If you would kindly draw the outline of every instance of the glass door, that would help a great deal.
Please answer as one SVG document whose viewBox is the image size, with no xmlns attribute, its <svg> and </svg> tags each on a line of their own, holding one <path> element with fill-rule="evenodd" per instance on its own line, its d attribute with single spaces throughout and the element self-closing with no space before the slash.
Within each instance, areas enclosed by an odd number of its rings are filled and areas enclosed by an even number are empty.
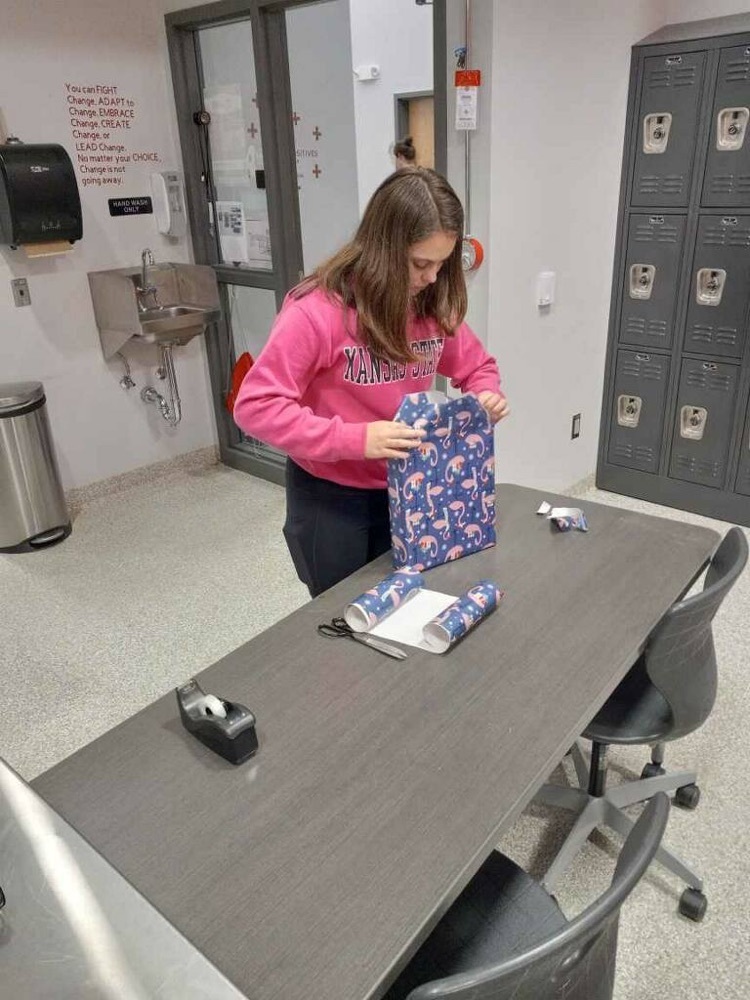
<svg viewBox="0 0 750 1000">
<path fill-rule="evenodd" d="M 224 373 L 227 398 L 232 387 L 233 373 L 239 359 L 242 370 L 253 363 L 264 345 L 286 287 L 274 266 L 261 120 L 253 42 L 253 27 L 250 18 L 198 29 L 195 39 L 200 73 L 203 120 L 199 135 L 201 150 L 201 172 L 205 179 L 208 212 L 207 225 L 220 283 L 229 344 Z M 243 434 L 234 424 L 227 402 L 220 418 L 236 451 L 247 459 L 253 470 L 275 479 L 285 457 L 263 443 Z M 253 469 L 256 462 L 261 464 L 261 469 Z"/>
<path fill-rule="evenodd" d="M 206 339 L 221 458 L 227 464 L 277 482 L 284 482 L 284 455 L 239 432 L 226 401 L 237 361 L 250 365 L 261 351 L 287 290 L 352 236 L 359 219 L 360 203 L 355 87 L 352 55 L 353 5 L 347 0 L 226 0 L 165 16 L 185 169 L 185 182 L 196 262 L 214 265 L 222 293 L 223 317 L 214 335 Z M 384 157 L 390 140 L 391 123 L 382 141 Z"/>
</svg>

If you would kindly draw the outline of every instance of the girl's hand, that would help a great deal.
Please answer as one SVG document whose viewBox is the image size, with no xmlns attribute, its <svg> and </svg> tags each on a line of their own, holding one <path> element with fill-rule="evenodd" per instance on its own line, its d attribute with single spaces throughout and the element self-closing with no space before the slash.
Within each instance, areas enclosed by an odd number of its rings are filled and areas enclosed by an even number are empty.
<svg viewBox="0 0 750 1000">
<path fill-rule="evenodd" d="M 506 399 L 503 395 L 486 390 L 477 394 L 477 398 L 487 411 L 493 425 L 510 414 L 510 410 Z"/>
<path fill-rule="evenodd" d="M 365 448 L 365 458 L 377 459 L 392 458 L 400 459 L 408 457 L 409 451 L 419 445 L 426 434 L 423 429 L 416 429 L 401 422 L 387 421 L 375 421 L 367 425 Z"/>
</svg>

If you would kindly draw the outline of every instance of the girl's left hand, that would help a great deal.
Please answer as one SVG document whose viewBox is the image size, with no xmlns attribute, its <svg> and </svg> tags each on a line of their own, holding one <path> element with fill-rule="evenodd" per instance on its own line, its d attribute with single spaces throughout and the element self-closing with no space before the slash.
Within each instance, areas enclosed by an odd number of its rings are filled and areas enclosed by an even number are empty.
<svg viewBox="0 0 750 1000">
<path fill-rule="evenodd" d="M 508 404 L 506 399 L 503 395 L 486 390 L 477 394 L 477 398 L 487 411 L 493 425 L 502 419 L 508 416 L 510 412 Z"/>
</svg>

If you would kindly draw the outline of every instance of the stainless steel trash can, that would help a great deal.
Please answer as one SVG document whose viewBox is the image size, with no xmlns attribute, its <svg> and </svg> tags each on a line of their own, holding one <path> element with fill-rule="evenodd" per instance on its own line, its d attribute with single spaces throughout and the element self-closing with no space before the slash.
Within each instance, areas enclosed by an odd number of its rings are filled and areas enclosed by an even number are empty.
<svg viewBox="0 0 750 1000">
<path fill-rule="evenodd" d="M 0 552 L 17 552 L 33 550 L 63 540 L 71 531 L 70 518 L 61 484 L 51 436 L 43 385 L 39 382 L 0 383 Z"/>
</svg>

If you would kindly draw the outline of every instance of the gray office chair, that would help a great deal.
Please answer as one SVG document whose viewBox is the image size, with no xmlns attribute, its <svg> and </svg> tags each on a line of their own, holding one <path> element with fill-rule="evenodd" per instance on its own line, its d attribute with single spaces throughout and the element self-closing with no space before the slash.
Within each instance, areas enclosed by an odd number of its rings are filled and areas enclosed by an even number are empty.
<svg viewBox="0 0 750 1000">
<path fill-rule="evenodd" d="M 740 528 L 730 528 L 710 562 L 702 591 L 672 605 L 648 638 L 644 652 L 582 735 L 593 742 L 589 767 L 578 743 L 570 750 L 580 787 L 572 788 L 546 783 L 535 798 L 536 803 L 566 808 L 579 814 L 575 824 L 542 882 L 551 893 L 577 852 L 595 828 L 606 825 L 626 837 L 633 824 L 621 809 L 646 799 L 658 792 L 675 792 L 675 802 L 687 808 L 696 808 L 700 794 L 694 772 L 665 774 L 662 767 L 664 744 L 694 731 L 708 718 L 714 703 L 717 684 L 717 669 L 711 623 L 723 600 L 742 571 L 748 559 L 748 542 Z M 640 780 L 605 789 L 607 745 L 647 744 L 655 747 L 651 765 L 647 765 Z M 689 885 L 680 898 L 679 911 L 696 922 L 703 918 L 707 904 L 701 878 L 675 854 L 660 846 L 655 858 Z"/>
<path fill-rule="evenodd" d="M 621 852 L 610 887 L 592 904 L 569 923 L 555 902 L 538 883 L 502 854 L 493 852 L 385 996 L 386 1000 L 545 1000 L 611 1000 L 614 985 L 619 909 L 651 862 L 663 834 L 669 812 L 669 798 L 662 794 L 653 797 L 632 830 Z"/>
</svg>

